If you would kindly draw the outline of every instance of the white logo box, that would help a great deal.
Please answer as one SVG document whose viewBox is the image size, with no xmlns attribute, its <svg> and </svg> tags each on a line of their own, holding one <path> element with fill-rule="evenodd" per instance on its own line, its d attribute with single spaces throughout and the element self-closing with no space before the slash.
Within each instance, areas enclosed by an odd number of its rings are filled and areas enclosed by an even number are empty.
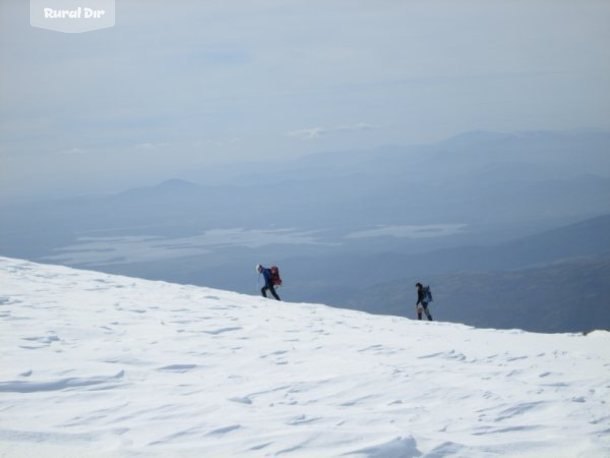
<svg viewBox="0 0 610 458">
<path fill-rule="evenodd" d="M 82 33 L 111 27 L 115 26 L 115 0 L 30 0 L 30 25 L 34 27 L 66 33 Z"/>
</svg>

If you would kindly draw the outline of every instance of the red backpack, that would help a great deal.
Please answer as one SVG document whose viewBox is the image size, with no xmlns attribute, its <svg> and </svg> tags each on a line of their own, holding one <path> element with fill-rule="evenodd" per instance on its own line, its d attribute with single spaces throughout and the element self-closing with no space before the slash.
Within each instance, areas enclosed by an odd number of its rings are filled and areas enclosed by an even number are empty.
<svg viewBox="0 0 610 458">
<path fill-rule="evenodd" d="M 282 284 L 282 280 L 280 276 L 279 269 L 277 266 L 272 266 L 270 267 L 271 279 L 271 283 L 275 286 L 281 286 Z"/>
</svg>

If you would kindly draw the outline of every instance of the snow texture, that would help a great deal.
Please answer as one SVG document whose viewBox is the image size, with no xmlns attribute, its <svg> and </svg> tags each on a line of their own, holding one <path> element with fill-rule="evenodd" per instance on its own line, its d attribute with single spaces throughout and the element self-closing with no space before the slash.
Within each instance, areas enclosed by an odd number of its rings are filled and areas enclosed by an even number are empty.
<svg viewBox="0 0 610 458">
<path fill-rule="evenodd" d="M 528 333 L 518 330 L 475 329 L 461 325 L 373 315 L 319 305 L 287 303 L 212 289 L 143 280 L 0 258 L 0 456 L 129 457 L 261 456 L 438 457 L 552 456 L 557 457 L 609 457 L 610 449 L 610 333 L 598 330 L 587 335 Z"/>
</svg>

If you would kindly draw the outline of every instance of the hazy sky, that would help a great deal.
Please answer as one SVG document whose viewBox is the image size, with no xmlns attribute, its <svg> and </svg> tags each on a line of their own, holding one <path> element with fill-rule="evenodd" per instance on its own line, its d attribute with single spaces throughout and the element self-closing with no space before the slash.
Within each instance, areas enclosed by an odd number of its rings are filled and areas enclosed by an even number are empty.
<svg viewBox="0 0 610 458">
<path fill-rule="evenodd" d="M 311 152 L 433 141 L 469 130 L 610 130 L 610 2 L 585 0 L 443 1 L 354 0 L 348 1 L 230 1 L 145 1 L 117 0 L 116 27 L 82 34 L 66 34 L 29 27 L 29 3 L 24 0 L 0 0 L 0 191 L 6 199 L 36 194 L 78 190 L 85 192 L 120 189 L 170 177 L 217 162 L 265 160 Z"/>
</svg>

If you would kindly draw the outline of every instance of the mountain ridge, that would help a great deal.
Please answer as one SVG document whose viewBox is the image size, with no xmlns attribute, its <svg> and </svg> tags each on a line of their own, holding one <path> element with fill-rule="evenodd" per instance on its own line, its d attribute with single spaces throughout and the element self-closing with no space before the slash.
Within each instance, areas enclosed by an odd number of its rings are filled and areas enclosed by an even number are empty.
<svg viewBox="0 0 610 458">
<path fill-rule="evenodd" d="M 330 308 L 320 304 L 288 303 L 202 287 L 180 285 L 0 258 L 0 320 L 4 367 L 0 377 L 0 415 L 12 419 L 0 428 L 0 450 L 21 457 L 34 450 L 40 455 L 129 457 L 139 453 L 148 456 L 341 456 L 487 456 L 563 455 L 603 457 L 610 445 L 606 424 L 609 389 L 605 369 L 610 363 L 610 332 L 596 331 L 586 335 L 569 334 L 557 335 L 483 329 L 442 322 L 431 323 Z"/>
</svg>

